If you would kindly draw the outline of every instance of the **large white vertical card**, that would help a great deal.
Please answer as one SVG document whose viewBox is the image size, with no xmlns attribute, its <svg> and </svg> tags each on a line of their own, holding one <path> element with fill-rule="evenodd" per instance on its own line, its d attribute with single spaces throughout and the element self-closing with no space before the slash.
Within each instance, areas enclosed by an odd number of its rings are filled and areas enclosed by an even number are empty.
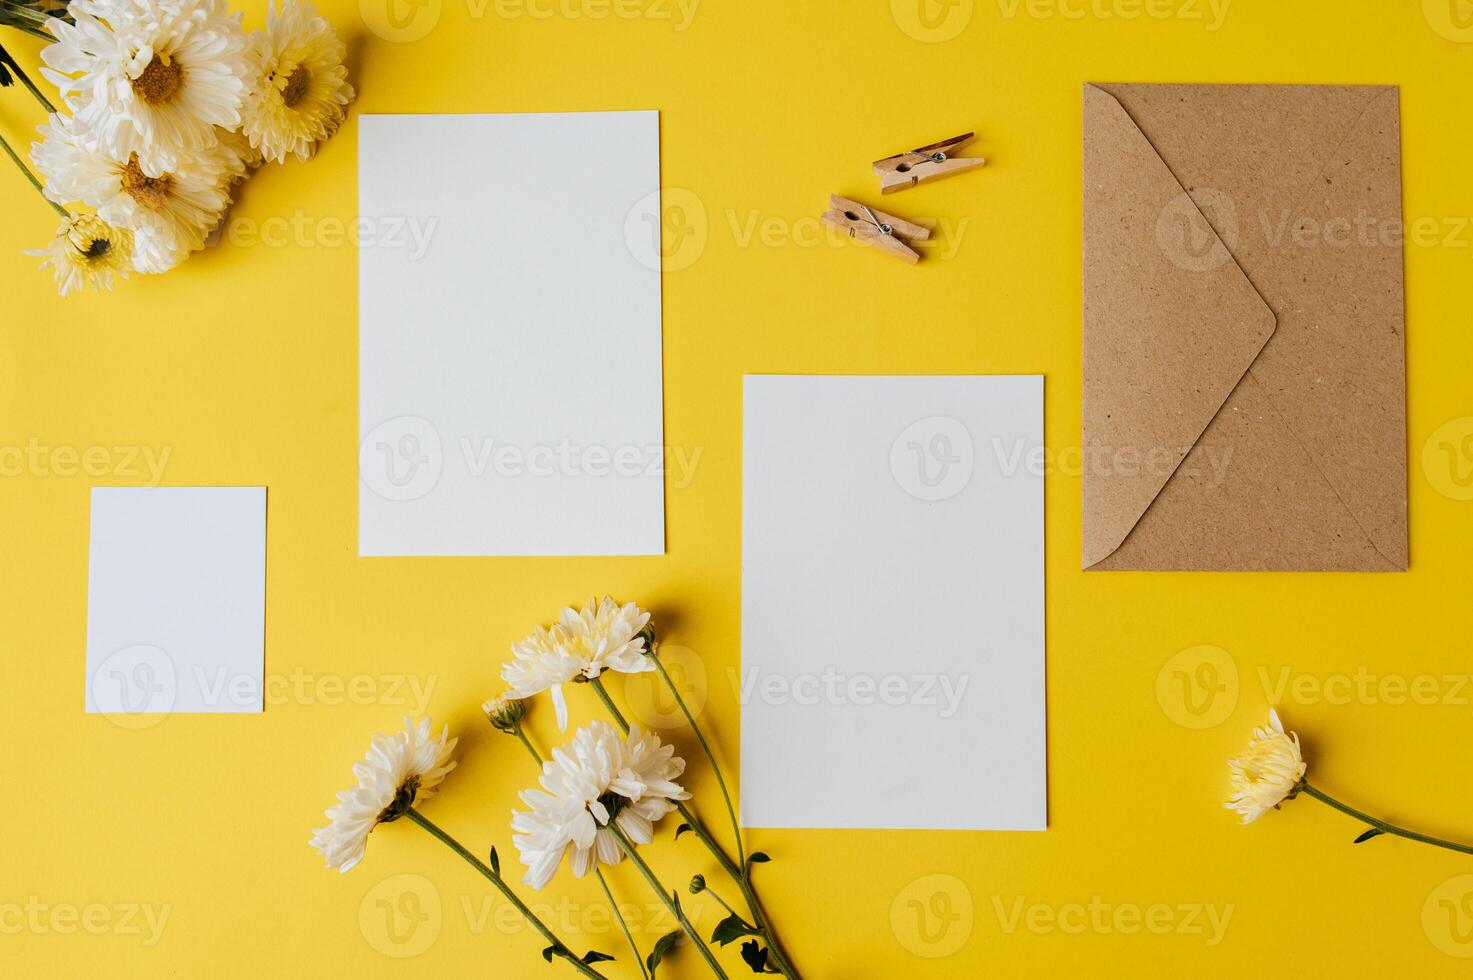
<svg viewBox="0 0 1473 980">
<path fill-rule="evenodd" d="M 89 564 L 86 710 L 120 717 L 167 713 L 260 712 L 263 708 L 266 527 L 266 490 L 262 487 L 96 487 L 92 489 Z"/>
<path fill-rule="evenodd" d="M 743 525 L 741 809 L 746 826 L 796 828 L 1043 829 L 1046 825 L 1042 427 L 1041 376 L 951 377 L 750 376 L 745 380 Z"/>
<path fill-rule="evenodd" d="M 649 111 L 502 115 L 366 115 L 359 119 L 360 273 L 359 551 L 364 555 L 644 555 L 664 552 L 659 155 L 658 113 Z"/>
</svg>

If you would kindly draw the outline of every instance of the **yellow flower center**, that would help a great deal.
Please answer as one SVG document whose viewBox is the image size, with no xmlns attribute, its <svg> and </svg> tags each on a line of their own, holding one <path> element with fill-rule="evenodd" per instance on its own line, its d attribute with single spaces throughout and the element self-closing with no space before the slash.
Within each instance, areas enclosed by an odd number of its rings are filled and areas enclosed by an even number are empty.
<svg viewBox="0 0 1473 980">
<path fill-rule="evenodd" d="M 169 196 L 171 179 L 167 174 L 157 177 L 148 176 L 142 170 L 135 152 L 120 173 L 122 189 L 140 205 L 154 211 L 162 210 Z"/>
<path fill-rule="evenodd" d="M 286 108 L 294 108 L 307 94 L 311 78 L 311 73 L 305 66 L 297 65 L 287 77 L 286 84 L 282 91 L 282 101 Z"/>
<path fill-rule="evenodd" d="M 159 54 L 155 54 L 139 76 L 130 81 L 135 92 L 146 102 L 151 105 L 161 105 L 170 101 L 180 88 L 182 80 L 182 70 L 178 63 L 172 60 L 167 60 Z"/>
</svg>

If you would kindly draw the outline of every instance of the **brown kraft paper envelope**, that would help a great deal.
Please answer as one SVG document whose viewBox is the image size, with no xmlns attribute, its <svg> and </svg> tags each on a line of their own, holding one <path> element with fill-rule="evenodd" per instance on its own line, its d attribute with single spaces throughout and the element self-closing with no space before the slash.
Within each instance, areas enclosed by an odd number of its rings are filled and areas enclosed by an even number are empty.
<svg viewBox="0 0 1473 980">
<path fill-rule="evenodd" d="M 1332 86 L 1086 84 L 1084 89 L 1083 424 L 1083 568 L 1098 570 L 1293 570 L 1394 571 L 1407 569 L 1404 322 L 1398 90 L 1394 87 Z"/>
</svg>

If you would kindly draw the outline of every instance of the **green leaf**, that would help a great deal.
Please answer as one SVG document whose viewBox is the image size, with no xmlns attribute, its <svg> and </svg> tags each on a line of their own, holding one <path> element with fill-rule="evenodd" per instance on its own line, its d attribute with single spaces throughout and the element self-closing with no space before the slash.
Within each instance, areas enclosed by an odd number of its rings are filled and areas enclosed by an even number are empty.
<svg viewBox="0 0 1473 980">
<path fill-rule="evenodd" d="M 750 940 L 742 944 L 741 951 L 742 960 L 751 968 L 754 973 L 773 973 L 780 972 L 768 966 L 768 950 L 760 945 L 756 940 Z"/>
<path fill-rule="evenodd" d="M 556 945 L 546 947 L 542 951 L 542 955 L 546 962 L 552 963 L 554 955 L 557 955 L 559 951 L 559 947 Z"/>
<path fill-rule="evenodd" d="M 498 853 L 494 846 L 490 849 L 489 858 L 490 867 L 499 878 L 501 873 Z"/>
<path fill-rule="evenodd" d="M 1384 834 L 1384 831 L 1377 828 L 1371 828 L 1359 835 L 1352 843 L 1359 844 L 1373 838 Z"/>
<path fill-rule="evenodd" d="M 711 936 L 711 942 L 724 946 L 743 936 L 751 936 L 760 935 L 759 931 L 749 925 L 737 915 L 734 912 L 717 924 Z"/>
<path fill-rule="evenodd" d="M 587 965 L 591 965 L 598 962 L 612 962 L 616 960 L 613 956 L 597 951 L 590 951 L 582 958 L 582 962 Z"/>
<path fill-rule="evenodd" d="M 755 864 L 767 863 L 771 861 L 771 857 L 764 852 L 757 851 L 751 854 L 748 859 L 748 866 Z"/>
<path fill-rule="evenodd" d="M 0 87 L 8 87 L 14 83 L 14 78 L 12 72 L 12 67 L 18 71 L 19 67 L 12 56 L 0 45 Z"/>
<path fill-rule="evenodd" d="M 691 825 L 687 823 L 682 823 L 677 828 L 675 834 L 675 839 L 678 839 L 684 833 L 692 831 Z"/>
<path fill-rule="evenodd" d="M 653 980 L 656 968 L 663 959 L 676 945 L 682 934 L 680 930 L 675 930 L 660 938 L 647 958 L 646 963 L 651 979 Z"/>
</svg>

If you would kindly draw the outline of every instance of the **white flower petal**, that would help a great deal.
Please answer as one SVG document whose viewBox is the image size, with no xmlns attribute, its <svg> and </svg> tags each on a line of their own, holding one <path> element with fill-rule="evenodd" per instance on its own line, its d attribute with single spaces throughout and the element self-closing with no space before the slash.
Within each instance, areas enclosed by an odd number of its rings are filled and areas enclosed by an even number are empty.
<svg viewBox="0 0 1473 980">
<path fill-rule="evenodd" d="M 406 717 L 404 730 L 393 735 L 375 735 L 363 760 L 352 766 L 357 785 L 337 794 L 338 803 L 327 810 L 328 825 L 316 830 L 310 843 L 322 854 L 327 865 L 345 872 L 362 860 L 368 835 L 377 824 L 382 813 L 395 799 L 400 790 L 413 780 L 417 782 L 413 802 L 417 804 L 432 797 L 445 775 L 457 765 L 451 756 L 458 740 L 448 737 L 448 726 L 436 737 L 432 734 L 429 719 L 424 717 L 416 724 Z"/>
<path fill-rule="evenodd" d="M 1297 735 L 1286 732 L 1275 710 L 1270 709 L 1269 726 L 1254 729 L 1254 737 L 1243 754 L 1229 761 L 1232 785 L 1232 792 L 1225 806 L 1239 814 L 1243 824 L 1251 823 L 1281 803 L 1297 789 L 1307 770 Z"/>
<path fill-rule="evenodd" d="M 580 875 L 597 863 L 614 864 L 623 859 L 622 849 L 608 828 L 598 825 L 608 820 L 611 808 L 603 801 L 610 795 L 624 798 L 613 820 L 635 843 L 649 843 L 653 838 L 653 824 L 675 807 L 669 800 L 689 797 L 675 780 L 684 771 L 684 763 L 654 735 L 634 727 L 627 739 L 606 722 L 597 721 L 576 731 L 571 741 L 553 750 L 553 758 L 544 764 L 540 790 L 525 790 L 519 797 L 531 810 L 513 812 L 512 828 L 519 833 L 513 839 L 525 866 L 542 868 L 551 842 L 572 843 L 574 873 Z"/>
</svg>

